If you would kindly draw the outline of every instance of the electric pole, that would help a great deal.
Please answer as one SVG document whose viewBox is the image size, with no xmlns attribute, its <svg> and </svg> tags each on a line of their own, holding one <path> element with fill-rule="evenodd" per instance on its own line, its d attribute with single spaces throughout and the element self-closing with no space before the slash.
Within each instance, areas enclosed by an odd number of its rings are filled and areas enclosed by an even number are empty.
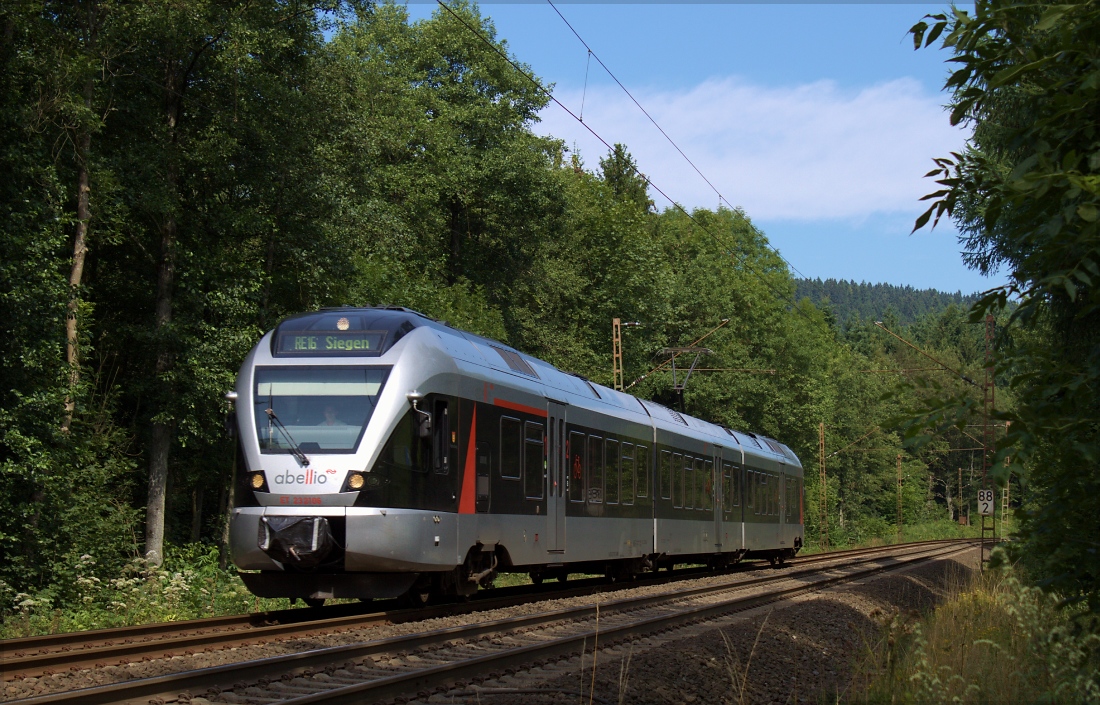
<svg viewBox="0 0 1100 705">
<path fill-rule="evenodd" d="M 896 457 L 897 467 L 897 531 L 899 542 L 902 534 L 903 513 L 902 506 L 902 466 L 901 464 L 902 456 L 899 452 Z"/>
<path fill-rule="evenodd" d="M 820 529 L 822 550 L 827 551 L 829 547 L 827 509 L 827 491 L 826 476 L 825 453 L 825 426 L 823 422 L 819 424 L 819 456 L 820 512 Z"/>
<path fill-rule="evenodd" d="M 623 391 L 622 349 L 621 330 L 621 322 L 620 318 L 613 318 L 613 388 L 618 391 Z"/>
</svg>

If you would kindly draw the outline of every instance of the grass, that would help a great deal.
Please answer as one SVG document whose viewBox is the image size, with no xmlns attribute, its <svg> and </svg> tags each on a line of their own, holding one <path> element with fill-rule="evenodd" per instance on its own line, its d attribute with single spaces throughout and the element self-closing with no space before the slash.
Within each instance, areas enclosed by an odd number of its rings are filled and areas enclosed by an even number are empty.
<svg viewBox="0 0 1100 705">
<path fill-rule="evenodd" d="M 235 571 L 219 569 L 217 548 L 200 544 L 168 548 L 163 566 L 158 568 L 139 558 L 131 561 L 118 577 L 98 578 L 95 560 L 87 555 L 80 557 L 72 567 L 76 578 L 67 595 L 47 590 L 34 594 L 14 593 L 0 582 L 0 594 L 6 607 L 0 627 L 0 640 L 57 633 L 173 621 L 287 608 L 292 606 L 292 600 L 257 598 L 249 592 Z"/>
<path fill-rule="evenodd" d="M 82 556 L 62 572 L 76 577 L 64 590 L 52 588 L 32 594 L 15 592 L 0 580 L 0 640 L 64 632 L 193 619 L 292 608 L 295 601 L 283 598 L 258 598 L 250 594 L 233 568 L 219 569 L 216 547 L 200 544 L 168 547 L 164 564 L 159 568 L 148 565 L 142 558 L 131 561 L 120 575 L 105 575 L 91 556 Z M 947 521 L 905 527 L 901 540 L 909 541 L 979 535 L 976 527 L 962 527 Z M 865 530 L 862 541 L 833 545 L 832 549 L 880 545 L 897 541 L 896 533 L 872 534 Z M 502 573 L 495 582 L 497 588 L 531 584 L 528 573 Z M 819 552 L 812 543 L 803 550 L 804 554 Z M 573 574 L 572 579 L 596 576 Z"/>
<path fill-rule="evenodd" d="M 830 536 L 830 550 L 840 550 L 872 547 L 899 543 L 958 538 L 981 538 L 980 524 L 975 526 L 962 526 L 952 521 L 944 520 L 902 525 L 902 533 L 898 534 L 894 525 L 885 524 L 868 527 L 873 530 L 860 530 L 850 531 L 836 537 Z M 803 556 L 822 552 L 819 541 L 807 536 L 807 544 L 800 552 Z M 1011 523 L 998 520 L 998 536 L 1009 535 L 1012 530 Z"/>
<path fill-rule="evenodd" d="M 1082 611 L 1060 605 L 1057 598 L 1024 584 L 1011 568 L 985 571 L 968 584 L 955 586 L 950 596 L 927 616 L 897 613 L 880 615 L 881 633 L 867 645 L 847 699 L 857 703 L 996 702 L 1055 702 L 1100 704 L 1100 625 Z"/>
</svg>

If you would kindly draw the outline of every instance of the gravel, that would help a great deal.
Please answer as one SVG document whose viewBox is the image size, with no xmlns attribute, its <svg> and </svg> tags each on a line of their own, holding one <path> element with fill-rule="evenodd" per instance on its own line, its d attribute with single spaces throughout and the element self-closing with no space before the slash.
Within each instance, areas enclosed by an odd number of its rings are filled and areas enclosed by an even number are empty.
<svg viewBox="0 0 1100 705">
<path fill-rule="evenodd" d="M 836 702 L 844 700 L 857 660 L 865 654 L 872 637 L 880 633 L 884 620 L 899 612 L 928 610 L 977 567 L 977 549 L 805 596 L 773 606 L 658 637 L 599 650 L 594 680 L 591 654 L 479 684 L 483 690 L 472 696 L 468 690 L 439 694 L 420 702 L 443 703 L 589 703 L 690 705 Z M 523 689 L 523 698 L 510 698 L 507 690 Z"/>
<path fill-rule="evenodd" d="M 844 692 L 854 652 L 862 646 L 864 636 L 878 628 L 872 613 L 900 609 L 925 609 L 936 603 L 948 578 L 976 562 L 976 550 L 948 560 L 937 560 L 911 569 L 786 602 L 787 608 L 743 613 L 722 623 L 709 623 L 619 648 L 599 650 L 594 690 L 590 655 L 507 676 L 504 680 L 483 682 L 482 687 L 511 690 L 550 689 L 547 700 L 535 694 L 489 693 L 468 697 L 455 692 L 431 698 L 432 702 L 522 702 L 697 703 L 817 702 L 818 694 Z M 0 700 L 12 700 L 225 664 L 454 626 L 476 621 L 500 619 L 570 606 L 592 605 L 593 596 L 543 601 L 471 615 L 435 619 L 270 642 L 126 664 L 104 666 L 2 683 Z M 668 591 L 668 586 L 644 585 L 601 595 L 603 601 Z M 684 589 L 731 580 L 729 575 L 683 581 L 677 585 Z M 748 670 L 743 696 L 730 685 Z M 760 576 L 757 571 L 744 572 L 745 579 Z"/>
</svg>

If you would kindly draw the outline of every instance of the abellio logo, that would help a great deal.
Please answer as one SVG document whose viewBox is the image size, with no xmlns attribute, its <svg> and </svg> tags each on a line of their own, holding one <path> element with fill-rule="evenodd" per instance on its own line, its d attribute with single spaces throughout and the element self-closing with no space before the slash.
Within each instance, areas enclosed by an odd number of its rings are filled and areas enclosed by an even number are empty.
<svg viewBox="0 0 1100 705">
<path fill-rule="evenodd" d="M 312 468 L 308 468 L 304 473 L 298 474 L 287 473 L 275 476 L 274 481 L 275 484 L 325 484 L 328 478 L 324 474 L 316 473 Z"/>
</svg>

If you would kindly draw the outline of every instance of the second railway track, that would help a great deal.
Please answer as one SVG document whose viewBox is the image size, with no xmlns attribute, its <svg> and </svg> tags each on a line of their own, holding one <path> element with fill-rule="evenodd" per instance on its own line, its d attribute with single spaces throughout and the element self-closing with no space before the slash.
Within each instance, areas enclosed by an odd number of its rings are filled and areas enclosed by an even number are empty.
<svg viewBox="0 0 1100 705">
<path fill-rule="evenodd" d="M 685 590 L 616 599 L 612 596 L 600 605 L 573 606 L 520 617 L 478 622 L 429 631 L 295 653 L 14 701 L 23 705 L 40 705 L 65 703 L 186 702 L 194 695 L 224 703 L 265 703 L 279 701 L 303 705 L 307 703 L 372 702 L 402 695 L 428 692 L 443 685 L 539 661 L 579 653 L 596 639 L 605 644 L 673 629 L 681 625 L 755 607 L 966 549 L 970 543 L 927 542 L 916 544 L 806 557 L 789 570 L 760 577 L 749 576 Z M 305 628 L 317 631 L 319 623 L 309 623 Z"/>
<path fill-rule="evenodd" d="M 364 611 L 365 605 L 339 605 L 316 610 L 295 609 L 272 612 L 165 623 L 7 640 L 0 645 L 0 661 L 3 665 L 3 679 L 7 681 L 52 674 L 60 671 L 128 664 L 137 661 L 193 654 L 197 652 L 371 627 L 502 608 L 537 600 L 573 597 L 632 587 L 632 583 L 609 584 L 602 579 L 589 579 L 551 590 L 550 586 L 486 591 L 469 603 L 436 605 L 432 607 L 408 610 Z M 790 565 L 797 566 L 852 559 L 907 547 L 937 546 L 945 541 L 928 541 L 889 547 L 863 548 L 798 557 Z M 647 578 L 650 585 L 697 577 L 702 571 L 688 569 L 671 574 L 663 573 Z M 733 569 L 733 575 L 746 575 L 744 568 L 753 566 L 743 564 Z"/>
</svg>

